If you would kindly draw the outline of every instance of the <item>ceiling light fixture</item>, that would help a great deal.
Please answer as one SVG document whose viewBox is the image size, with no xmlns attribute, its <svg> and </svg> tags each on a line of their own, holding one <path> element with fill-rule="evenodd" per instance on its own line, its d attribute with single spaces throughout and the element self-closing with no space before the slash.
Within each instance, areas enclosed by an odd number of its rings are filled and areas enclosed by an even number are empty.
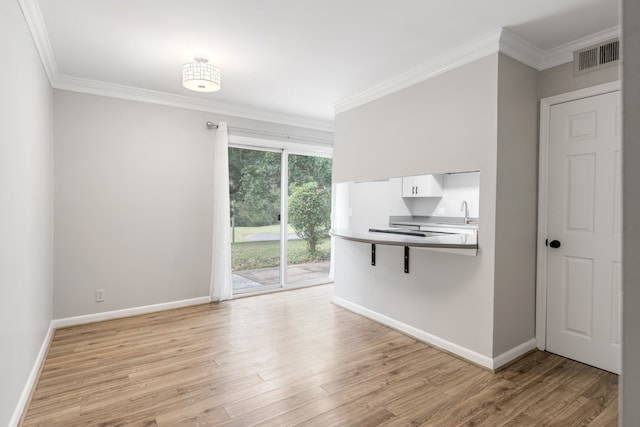
<svg viewBox="0 0 640 427">
<path fill-rule="evenodd" d="M 216 67 L 209 63 L 207 58 L 200 57 L 196 57 L 194 62 L 190 62 L 183 65 L 182 70 L 182 85 L 189 90 L 200 92 L 217 92 L 221 87 L 220 70 Z"/>
</svg>

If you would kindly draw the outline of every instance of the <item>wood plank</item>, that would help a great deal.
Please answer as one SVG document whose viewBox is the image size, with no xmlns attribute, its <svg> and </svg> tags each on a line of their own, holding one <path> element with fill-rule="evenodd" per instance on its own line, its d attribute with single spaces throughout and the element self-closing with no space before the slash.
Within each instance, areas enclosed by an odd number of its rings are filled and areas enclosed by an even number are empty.
<svg viewBox="0 0 640 427">
<path fill-rule="evenodd" d="M 31 400 L 23 417 L 23 426 L 129 425 L 134 426 L 217 425 L 401 426 L 408 425 L 443 426 L 455 425 L 494 426 L 578 425 L 596 427 L 616 426 L 617 420 L 618 376 L 538 350 L 494 374 L 377 323 L 331 304 L 332 286 L 317 287 L 182 308 L 56 330 Z"/>
</svg>

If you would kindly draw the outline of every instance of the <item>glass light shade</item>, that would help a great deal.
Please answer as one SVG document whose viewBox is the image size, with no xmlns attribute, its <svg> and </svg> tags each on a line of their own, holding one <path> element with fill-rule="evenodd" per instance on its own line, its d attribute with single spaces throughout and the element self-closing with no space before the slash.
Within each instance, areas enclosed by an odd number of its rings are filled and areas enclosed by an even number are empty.
<svg viewBox="0 0 640 427">
<path fill-rule="evenodd" d="M 182 72 L 182 83 L 184 87 L 190 90 L 200 92 L 214 92 L 220 90 L 221 86 L 220 72 L 218 68 L 208 63 L 206 59 L 196 57 L 195 62 L 190 62 L 183 65 Z"/>
</svg>

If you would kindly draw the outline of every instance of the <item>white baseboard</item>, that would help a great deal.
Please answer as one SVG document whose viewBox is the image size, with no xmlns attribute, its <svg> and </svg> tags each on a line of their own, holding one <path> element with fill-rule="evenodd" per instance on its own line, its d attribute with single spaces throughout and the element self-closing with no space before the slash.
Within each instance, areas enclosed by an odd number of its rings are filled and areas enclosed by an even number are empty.
<svg viewBox="0 0 640 427">
<path fill-rule="evenodd" d="M 47 353 L 53 335 L 54 329 L 52 322 L 51 322 L 48 329 L 27 380 L 15 409 L 12 417 L 9 423 L 9 427 L 17 427 L 19 423 L 26 405 L 29 399 L 32 390 L 35 385 L 39 372 Z"/>
<path fill-rule="evenodd" d="M 523 355 L 537 348 L 537 341 L 535 337 L 499 355 L 493 358 L 493 370 L 497 369 L 513 361 Z"/>
<path fill-rule="evenodd" d="M 164 303 L 150 305 L 111 311 L 79 316 L 52 320 L 53 327 L 58 328 L 113 319 L 149 313 L 194 305 L 202 304 L 210 302 L 209 296 L 201 297 Z"/>
<path fill-rule="evenodd" d="M 497 369 L 536 347 L 536 340 L 534 338 L 496 357 L 492 358 L 481 354 L 412 326 L 406 324 L 336 296 L 333 296 L 333 302 L 337 305 L 390 327 L 424 342 L 456 355 L 473 363 L 487 368 L 491 370 Z"/>
<path fill-rule="evenodd" d="M 395 329 L 422 341 L 452 353 L 471 362 L 490 369 L 496 369 L 517 358 L 536 347 L 536 339 L 534 338 L 498 356 L 493 359 L 441 338 L 345 300 L 334 295 L 333 302 L 338 305 L 363 316 Z M 154 312 L 200 304 L 209 303 L 209 296 L 157 304 L 93 314 L 52 320 L 49 327 L 10 422 L 9 427 L 17 426 L 24 410 L 44 359 L 46 355 L 55 329 L 57 328 L 89 323 Z"/>
<path fill-rule="evenodd" d="M 52 320 L 49 326 L 48 330 L 19 400 L 13 415 L 8 426 L 11 427 L 18 426 L 31 392 L 37 379 L 40 368 L 42 366 L 55 330 L 57 328 L 89 323 L 137 315 L 200 304 L 209 303 L 211 299 L 207 296 L 202 297 L 144 306 L 106 312 L 93 314 Z"/>
</svg>

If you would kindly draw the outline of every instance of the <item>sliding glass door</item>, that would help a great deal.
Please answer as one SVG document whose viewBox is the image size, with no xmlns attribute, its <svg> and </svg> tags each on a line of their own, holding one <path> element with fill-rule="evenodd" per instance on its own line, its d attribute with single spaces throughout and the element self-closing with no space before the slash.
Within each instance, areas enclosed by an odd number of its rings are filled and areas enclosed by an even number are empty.
<svg viewBox="0 0 640 427">
<path fill-rule="evenodd" d="M 330 269 L 331 240 L 329 234 L 331 223 L 331 158 L 297 154 L 288 154 L 288 223 L 293 232 L 289 234 L 287 241 L 287 265 L 286 274 L 287 284 L 310 284 L 327 281 Z"/>
<path fill-rule="evenodd" d="M 232 241 L 232 273 L 234 294 L 268 291 L 284 287 L 294 287 L 329 282 L 331 244 L 329 236 L 331 200 L 331 158 L 314 155 L 302 154 L 284 149 L 279 150 L 241 147 L 229 147 L 229 162 Z"/>
<path fill-rule="evenodd" d="M 266 151 L 229 147 L 229 172 L 232 239 L 232 281 L 234 294 L 272 289 L 281 287 L 281 231 L 280 227 L 281 195 L 281 172 L 282 156 L 281 152 Z"/>
</svg>

